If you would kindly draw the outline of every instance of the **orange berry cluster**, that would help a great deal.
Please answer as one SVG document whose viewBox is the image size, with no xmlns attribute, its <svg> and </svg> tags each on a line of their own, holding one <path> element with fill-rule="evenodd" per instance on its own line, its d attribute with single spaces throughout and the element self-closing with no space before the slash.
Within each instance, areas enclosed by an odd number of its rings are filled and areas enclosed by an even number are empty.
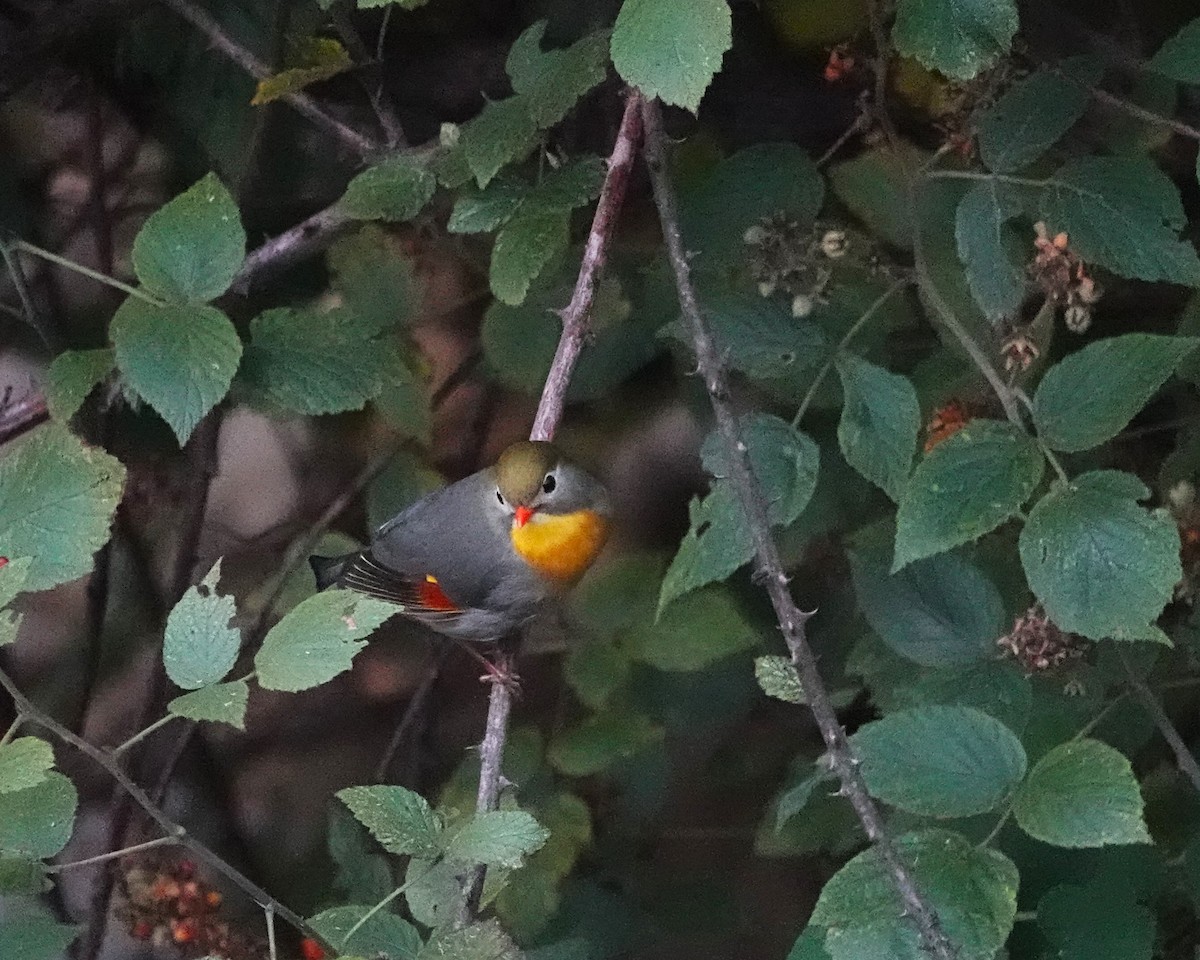
<svg viewBox="0 0 1200 960">
<path fill-rule="evenodd" d="M 927 453 L 962 429 L 972 420 L 978 417 L 982 412 L 980 405 L 953 398 L 935 410 L 925 429 L 927 433 L 923 451 Z"/>
</svg>

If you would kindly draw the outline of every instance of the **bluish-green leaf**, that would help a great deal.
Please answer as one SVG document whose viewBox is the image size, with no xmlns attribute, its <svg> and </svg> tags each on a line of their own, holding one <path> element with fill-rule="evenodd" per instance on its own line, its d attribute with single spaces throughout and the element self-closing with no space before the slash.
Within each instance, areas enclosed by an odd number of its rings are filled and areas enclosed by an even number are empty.
<svg viewBox="0 0 1200 960">
<path fill-rule="evenodd" d="M 566 249 L 569 239 L 570 211 L 562 208 L 536 208 L 523 205 L 498 234 L 493 250 L 489 278 L 491 288 L 499 300 L 510 305 L 518 305 L 524 301 L 531 282 Z"/>
<path fill-rule="evenodd" d="M 27 736 L 18 738 L 0 747 L 0 793 L 7 793 L 35 786 L 43 782 L 54 764 L 54 754 L 51 745 L 46 741 L 36 737 Z"/>
<path fill-rule="evenodd" d="M 7 916 L 0 926 L 0 956 L 7 960 L 58 960 L 80 933 L 80 927 L 58 923 L 49 916 L 32 913 Z"/>
<path fill-rule="evenodd" d="M 388 852 L 420 858 L 434 858 L 440 856 L 444 849 L 441 821 L 425 799 L 411 790 L 397 786 L 355 786 L 338 791 L 337 796 Z"/>
<path fill-rule="evenodd" d="M 75 787 L 67 777 L 55 771 L 48 771 L 42 781 L 33 786 L 10 792 L 0 792 L 0 856 L 33 859 L 46 859 L 59 853 L 70 838 L 73 828 L 78 796 Z"/>
<path fill-rule="evenodd" d="M 247 682 L 241 679 L 223 683 L 218 683 L 195 690 L 175 698 L 167 704 L 168 713 L 193 720 L 226 723 L 240 730 L 245 730 L 245 716 L 248 703 L 249 691 Z"/>
<path fill-rule="evenodd" d="M 1069 452 L 1085 451 L 1110 439 L 1122 430 L 1200 343 L 1200 338 L 1133 333 L 1093 342 L 1049 368 L 1033 399 L 1033 417 L 1040 437 L 1052 448 Z"/>
<path fill-rule="evenodd" d="M 95 387 L 110 375 L 115 366 L 115 353 L 110 347 L 92 350 L 68 350 L 59 354 L 51 364 L 47 372 L 45 395 L 49 412 L 55 419 L 65 423 L 72 418 Z"/>
<path fill-rule="evenodd" d="M 484 188 L 467 188 L 460 192 L 456 199 L 447 224 L 447 230 L 452 233 L 477 233 L 494 231 L 508 221 L 516 211 L 530 190 L 529 185 L 518 179 L 508 178 L 495 178 Z"/>
<path fill-rule="evenodd" d="M 720 69 L 723 56 L 732 43 L 731 15 L 726 0 L 624 0 L 614 26 L 611 44 L 612 60 L 618 72 L 627 83 L 638 88 L 649 98 L 657 98 L 668 104 L 684 107 L 695 112 L 712 79 Z"/>
<path fill-rule="evenodd" d="M 1150 627 L 1168 602 L 1180 578 L 1179 535 L 1173 520 L 1143 508 L 1136 501 L 1149 493 L 1133 475 L 1101 470 L 1077 477 L 1070 483 L 1056 486 L 1032 508 L 1019 540 L 1020 554 L 1030 588 L 1044 606 L 1050 619 L 1064 630 L 1099 639 L 1150 639 Z"/>
<path fill-rule="evenodd" d="M 970 80 L 1008 53 L 1018 26 L 1018 15 L 1015 0 L 898 0 L 892 38 L 899 53 L 918 59 L 926 66 L 954 79 Z"/>
<path fill-rule="evenodd" d="M 639 621 L 627 633 L 627 647 L 634 659 L 662 670 L 684 672 L 702 670 L 733 654 L 759 646 L 761 639 L 759 633 L 746 617 L 729 591 L 723 587 L 714 586 L 692 592 L 672 602 L 655 617 Z"/>
<path fill-rule="evenodd" d="M 986 317 L 993 321 L 1014 317 L 1024 297 L 1026 286 L 1024 270 L 1010 256 L 1005 244 L 1005 224 L 1023 211 L 1023 199 L 1014 187 L 994 180 L 987 180 L 975 184 L 963 197 L 957 208 L 955 232 L 958 254 L 966 271 L 967 282 L 973 296 Z"/>
<path fill-rule="evenodd" d="M 1014 809 L 1016 821 L 1027 833 L 1044 842 L 1063 847 L 1095 847 L 1112 844 L 1151 843 L 1143 817 L 1143 799 L 1129 762 L 1120 752 L 1097 740 L 1083 739 L 1062 744 L 1043 756 L 1033 768 L 1017 793 Z"/>
<path fill-rule="evenodd" d="M 414 277 L 411 261 L 403 255 L 402 248 L 394 235 L 378 224 L 367 223 L 351 234 L 338 240 L 327 252 L 327 262 L 332 275 L 332 283 L 349 313 L 365 336 L 390 331 L 412 320 L 421 308 L 422 294 Z"/>
<path fill-rule="evenodd" d="M 412 158 L 400 156 L 387 159 L 357 175 L 349 184 L 340 204 L 351 217 L 367 220 L 406 221 L 416 217 L 432 197 L 436 189 L 436 179 L 423 163 Z"/>
<path fill-rule="evenodd" d="M 1188 23 L 1164 43 L 1146 65 L 1148 69 L 1183 83 L 1193 84 L 1200 83 L 1200 17 Z"/>
<path fill-rule="evenodd" d="M 778 301 L 755 297 L 714 294 L 705 300 L 706 314 L 724 360 L 732 368 L 756 380 L 782 383 L 789 386 L 802 380 L 809 382 L 812 373 L 820 367 L 829 353 L 829 341 L 822 329 L 810 320 L 794 318 Z"/>
<path fill-rule="evenodd" d="M 910 381 L 851 354 L 841 354 L 836 363 L 843 387 L 844 405 L 838 427 L 839 446 L 848 463 L 895 500 L 901 498 L 911 467 L 921 423 L 919 400 Z"/>
<path fill-rule="evenodd" d="M 110 335 L 115 346 L 116 362 L 124 381 L 170 425 L 182 446 L 200 420 L 227 394 L 242 353 L 242 344 L 232 323 L 221 311 L 205 305 L 172 305 L 157 307 L 130 295 L 117 311 L 110 324 Z"/>
<path fill-rule="evenodd" d="M 576 103 L 581 96 L 604 79 L 608 62 L 609 34 L 603 31 L 587 34 L 568 48 L 543 50 L 542 43 L 547 21 L 541 20 L 528 27 L 514 43 L 507 58 L 506 67 L 516 93 L 521 96 L 530 115 L 539 127 L 546 128 L 558 123 Z"/>
<path fill-rule="evenodd" d="M 645 715 L 627 709 L 608 711 L 593 716 L 579 724 L 562 731 L 552 740 L 546 756 L 553 767 L 567 776 L 588 776 L 601 771 L 621 760 L 634 755 L 662 736 L 662 732 Z"/>
<path fill-rule="evenodd" d="M 32 557 L 26 557 L 4 558 L 8 561 L 0 566 L 0 610 L 10 605 L 25 588 L 33 562 Z"/>
<path fill-rule="evenodd" d="M 1026 754 L 1015 734 L 999 721 L 976 709 L 952 706 L 931 706 L 890 714 L 859 729 L 852 739 L 866 784 L 872 795 L 891 805 L 920 815 L 944 818 L 972 816 L 994 810 L 1023 778 L 1026 768 Z"/>
<path fill-rule="evenodd" d="M 496 920 L 490 919 L 485 921 L 472 923 L 464 927 L 446 927 L 436 930 L 418 956 L 418 960 L 521 960 L 522 954 Z"/>
<path fill-rule="evenodd" d="M 213 300 L 227 291 L 244 260 L 246 238 L 235 201 L 215 175 L 210 173 L 148 218 L 135 239 L 132 254 L 134 270 L 140 282 L 151 293 L 172 303 L 196 305 Z"/>
<path fill-rule="evenodd" d="M 502 101 L 488 102 L 480 114 L 462 128 L 462 144 L 467 163 L 479 186 L 486 187 L 495 175 L 507 164 L 524 158 L 532 148 L 537 136 L 537 126 L 524 99 L 520 97 L 512 97 Z"/>
<path fill-rule="evenodd" d="M 241 645 L 241 632 L 229 625 L 236 612 L 234 598 L 216 593 L 220 575 L 220 560 L 218 560 L 199 586 L 191 586 L 169 614 L 165 628 L 163 658 L 168 677 L 179 687 L 189 690 L 209 685 L 221 680 L 234 664 Z"/>
<path fill-rule="evenodd" d="M 1075 83 L 1051 69 L 1042 69 L 1015 83 L 978 118 L 977 133 L 981 159 L 992 171 L 1005 172 L 1019 170 L 1037 159 L 1066 133 L 1084 113 L 1090 99 L 1083 83 Z"/>
<path fill-rule="evenodd" d="M 1054 887 L 1039 900 L 1037 906 L 1037 925 L 1060 960 L 1150 960 L 1154 955 L 1156 925 L 1153 913 L 1138 901 L 1131 891 L 1096 880 L 1086 886 L 1065 884 Z"/>
<path fill-rule="evenodd" d="M 492 866 L 516 868 L 521 866 L 525 858 L 544 845 L 550 834 L 530 813 L 519 810 L 496 810 L 477 813 L 453 834 L 446 848 L 446 858 L 462 864 L 482 863 Z"/>
<path fill-rule="evenodd" d="M 327 941 L 345 955 L 353 954 L 365 957 L 385 957 L 389 960 L 415 960 L 423 944 L 420 934 L 412 924 L 394 913 L 384 910 L 376 912 L 349 937 L 350 933 L 371 910 L 371 906 L 348 905 L 330 908 L 309 919 L 309 924 Z"/>
<path fill-rule="evenodd" d="M 894 571 L 910 563 L 977 539 L 1016 514 L 1041 482 L 1044 469 L 1044 456 L 1034 439 L 1008 422 L 977 419 L 935 447 L 917 464 L 898 507 Z"/>
</svg>

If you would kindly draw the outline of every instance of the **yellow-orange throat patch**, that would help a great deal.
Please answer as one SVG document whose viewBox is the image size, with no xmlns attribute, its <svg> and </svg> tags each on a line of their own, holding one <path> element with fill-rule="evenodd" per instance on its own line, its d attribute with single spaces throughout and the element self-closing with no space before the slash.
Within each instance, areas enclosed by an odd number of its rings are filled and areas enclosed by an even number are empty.
<svg viewBox="0 0 1200 960">
<path fill-rule="evenodd" d="M 512 543 L 517 553 L 542 575 L 556 580 L 573 581 L 584 573 L 602 548 L 607 536 L 607 523 L 599 514 L 590 510 L 582 510 L 571 513 L 536 515 L 522 526 L 513 525 L 511 532 Z"/>
</svg>

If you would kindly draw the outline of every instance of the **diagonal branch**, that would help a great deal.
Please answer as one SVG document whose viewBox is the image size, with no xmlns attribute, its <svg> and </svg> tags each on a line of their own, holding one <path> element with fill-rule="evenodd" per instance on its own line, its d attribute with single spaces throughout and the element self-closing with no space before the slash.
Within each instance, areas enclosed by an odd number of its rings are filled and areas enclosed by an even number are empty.
<svg viewBox="0 0 1200 960">
<path fill-rule="evenodd" d="M 597 286 L 606 262 L 608 249 L 623 202 L 642 131 L 641 111 L 643 100 L 637 90 L 627 93 L 623 117 L 608 164 L 607 172 L 586 244 L 577 281 L 570 302 L 562 312 L 563 329 L 551 368 L 546 380 L 531 434 L 533 440 L 552 440 L 561 419 L 572 374 L 588 335 L 588 324 Z M 492 684 L 484 739 L 480 745 L 481 766 L 476 810 L 483 812 L 495 809 L 500 791 L 501 766 L 514 690 L 502 681 Z M 487 868 L 481 864 L 473 868 L 464 881 L 464 896 L 459 922 L 465 925 L 476 912 Z"/>
<path fill-rule="evenodd" d="M 780 555 L 772 537 L 764 493 L 750 469 L 746 445 L 727 397 L 727 385 L 721 357 L 699 306 L 681 236 L 675 192 L 667 171 L 664 133 L 657 101 L 645 105 L 645 153 L 668 256 L 674 273 L 682 314 L 691 334 L 700 373 L 707 387 L 719 431 L 727 451 L 731 478 L 748 521 L 762 577 L 811 710 L 827 746 L 830 765 L 841 781 L 841 792 L 849 798 L 869 840 L 890 873 L 907 912 L 913 917 L 928 952 L 939 960 L 954 960 L 956 950 L 943 932 L 936 913 L 918 889 L 912 875 L 885 830 L 879 810 L 869 796 L 844 731 L 836 715 L 804 629 L 810 614 L 800 611 L 791 596 Z"/>
<path fill-rule="evenodd" d="M 1118 641 L 1114 646 L 1127 675 L 1128 682 L 1134 694 L 1141 702 L 1153 720 L 1174 754 L 1181 770 L 1193 785 L 1196 790 L 1200 793 L 1200 764 L 1167 714 L 1156 696 L 1137 672 L 1128 654 Z"/>
</svg>

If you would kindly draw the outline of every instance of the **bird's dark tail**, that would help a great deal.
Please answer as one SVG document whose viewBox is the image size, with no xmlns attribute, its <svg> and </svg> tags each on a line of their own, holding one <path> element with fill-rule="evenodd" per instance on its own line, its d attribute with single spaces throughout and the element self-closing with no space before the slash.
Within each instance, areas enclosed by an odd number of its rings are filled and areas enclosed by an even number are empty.
<svg viewBox="0 0 1200 960">
<path fill-rule="evenodd" d="M 348 565 L 356 555 L 352 553 L 336 557 L 310 556 L 309 563 L 315 575 L 318 590 L 323 590 L 333 585 L 338 581 Z"/>
</svg>

